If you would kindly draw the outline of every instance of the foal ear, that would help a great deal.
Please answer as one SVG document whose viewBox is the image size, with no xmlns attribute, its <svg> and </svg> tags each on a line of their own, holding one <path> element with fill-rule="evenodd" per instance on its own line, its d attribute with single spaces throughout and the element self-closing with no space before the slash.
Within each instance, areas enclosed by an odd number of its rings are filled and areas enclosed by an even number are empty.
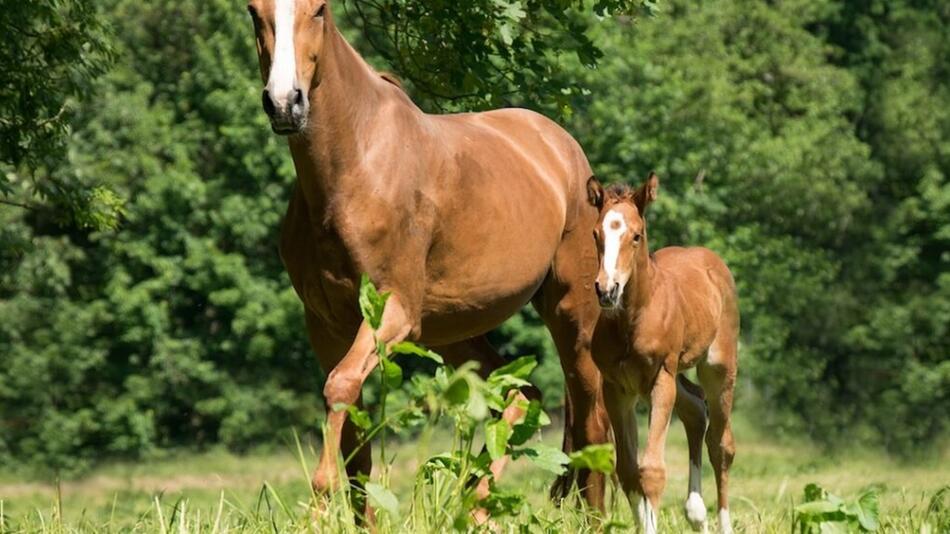
<svg viewBox="0 0 950 534">
<path fill-rule="evenodd" d="M 651 172 L 646 181 L 640 188 L 638 188 L 634 196 L 634 201 L 642 216 L 649 204 L 656 200 L 658 192 L 659 180 L 655 172 Z"/>
<path fill-rule="evenodd" d="M 595 176 L 591 176 L 587 182 L 587 189 L 588 199 L 591 204 L 599 209 L 600 209 L 604 206 L 605 193 L 604 189 Z"/>
</svg>

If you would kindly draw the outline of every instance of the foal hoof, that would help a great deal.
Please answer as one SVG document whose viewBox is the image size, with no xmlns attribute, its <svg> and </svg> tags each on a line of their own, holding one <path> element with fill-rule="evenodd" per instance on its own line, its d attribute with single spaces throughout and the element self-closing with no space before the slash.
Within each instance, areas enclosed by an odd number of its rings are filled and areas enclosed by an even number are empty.
<svg viewBox="0 0 950 534">
<path fill-rule="evenodd" d="M 700 494 L 696 492 L 690 492 L 684 506 L 685 515 L 687 520 L 694 531 L 706 533 L 706 527 L 707 511 L 703 500 Z"/>
</svg>

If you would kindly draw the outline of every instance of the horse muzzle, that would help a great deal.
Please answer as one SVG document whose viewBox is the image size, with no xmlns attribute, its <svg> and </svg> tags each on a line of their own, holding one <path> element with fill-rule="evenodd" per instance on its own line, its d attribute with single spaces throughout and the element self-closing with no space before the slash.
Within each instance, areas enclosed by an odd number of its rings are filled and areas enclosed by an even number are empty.
<svg viewBox="0 0 950 534">
<path fill-rule="evenodd" d="M 621 287 L 619 283 L 608 284 L 608 287 L 603 287 L 600 283 L 595 281 L 595 290 L 601 307 L 607 309 L 614 309 L 618 307 L 620 303 Z"/>
<path fill-rule="evenodd" d="M 285 96 L 274 96 L 269 90 L 265 89 L 262 95 L 262 106 L 270 120 L 272 129 L 277 135 L 290 135 L 298 133 L 306 127 L 309 108 L 309 103 L 300 89 L 295 89 Z"/>
</svg>

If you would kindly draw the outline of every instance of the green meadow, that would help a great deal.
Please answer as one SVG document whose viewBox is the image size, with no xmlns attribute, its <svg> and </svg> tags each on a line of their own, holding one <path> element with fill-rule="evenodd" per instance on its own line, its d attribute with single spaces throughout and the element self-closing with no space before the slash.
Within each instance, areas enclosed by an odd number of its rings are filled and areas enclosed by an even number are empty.
<svg viewBox="0 0 950 534">
<path fill-rule="evenodd" d="M 117 462 L 98 468 L 82 478 L 53 484 L 0 475 L 0 498 L 3 508 L 1 532 L 288 532 L 360 532 L 352 523 L 352 512 L 345 500 L 335 495 L 324 515 L 314 518 L 309 487 L 309 469 L 316 457 L 308 445 L 299 453 L 290 439 L 286 447 L 241 456 L 222 451 L 182 454 L 147 462 Z M 739 417 L 736 424 L 738 454 L 732 473 L 731 509 L 736 533 L 785 533 L 793 531 L 795 507 L 803 501 L 803 487 L 812 482 L 846 499 L 868 488 L 875 488 L 879 499 L 881 532 L 931 533 L 950 532 L 950 455 L 947 450 L 926 461 L 907 465 L 874 452 L 858 449 L 829 455 L 804 442 L 778 441 L 757 430 L 747 418 Z M 527 506 L 520 514 L 491 522 L 483 531 L 512 532 L 631 531 L 636 523 L 624 498 L 609 485 L 606 517 L 596 516 L 571 499 L 558 509 L 546 497 L 553 478 L 523 459 L 510 464 L 499 487 L 518 490 L 526 496 Z M 412 497 L 414 476 L 422 459 L 447 446 L 447 434 L 438 431 L 425 445 L 413 439 L 395 444 L 389 475 L 393 492 L 399 500 L 399 516 L 379 526 L 386 532 L 432 532 L 430 520 L 440 514 L 465 513 L 460 510 L 434 510 L 416 505 Z M 665 532 L 688 531 L 681 509 L 687 486 L 687 457 L 685 435 L 675 420 L 667 447 L 668 481 L 659 523 Z M 715 532 L 715 488 L 708 462 L 704 466 L 703 495 L 709 511 L 710 532 Z M 559 431 L 548 430 L 541 439 L 552 444 L 559 444 Z"/>
</svg>

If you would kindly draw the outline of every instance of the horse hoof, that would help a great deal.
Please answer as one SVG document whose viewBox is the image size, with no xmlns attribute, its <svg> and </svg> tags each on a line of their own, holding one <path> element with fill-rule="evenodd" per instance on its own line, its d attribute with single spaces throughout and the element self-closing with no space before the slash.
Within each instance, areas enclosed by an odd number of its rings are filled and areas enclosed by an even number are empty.
<svg viewBox="0 0 950 534">
<path fill-rule="evenodd" d="M 690 492 L 684 506 L 686 518 L 693 530 L 697 532 L 706 532 L 706 525 L 707 511 L 703 500 L 700 494 L 696 492 Z"/>
</svg>

